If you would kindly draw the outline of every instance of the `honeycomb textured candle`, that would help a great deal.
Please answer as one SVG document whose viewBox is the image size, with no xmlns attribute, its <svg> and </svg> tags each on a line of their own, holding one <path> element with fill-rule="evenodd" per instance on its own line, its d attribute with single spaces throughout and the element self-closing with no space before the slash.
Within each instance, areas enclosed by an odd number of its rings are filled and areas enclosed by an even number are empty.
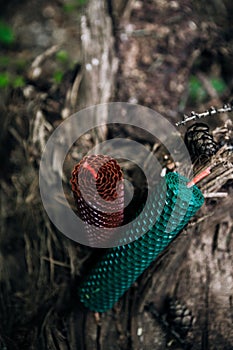
<svg viewBox="0 0 233 350">
<path fill-rule="evenodd" d="M 124 199 L 124 190 L 123 175 L 120 167 L 117 161 L 109 156 L 101 155 L 91 155 L 85 157 L 74 167 L 71 180 L 72 188 L 78 214 L 85 224 L 87 236 L 87 240 L 91 246 L 106 246 L 109 241 L 111 242 L 112 236 L 114 233 L 114 228 L 118 227 L 123 221 Z"/>
</svg>

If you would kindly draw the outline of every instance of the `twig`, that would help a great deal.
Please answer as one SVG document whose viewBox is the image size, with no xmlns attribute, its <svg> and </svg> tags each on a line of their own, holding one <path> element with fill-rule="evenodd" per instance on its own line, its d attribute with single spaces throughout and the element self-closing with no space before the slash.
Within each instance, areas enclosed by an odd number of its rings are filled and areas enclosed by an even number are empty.
<svg viewBox="0 0 233 350">
<path fill-rule="evenodd" d="M 228 193 L 226 192 L 214 192 L 210 193 L 204 193 L 204 197 L 207 198 L 224 198 L 228 196 Z"/>
<path fill-rule="evenodd" d="M 216 114 L 221 113 L 231 112 L 233 109 L 233 101 L 231 102 L 223 105 L 222 108 L 216 108 L 212 106 L 210 109 L 202 113 L 197 113 L 193 111 L 189 114 L 191 115 L 185 115 L 184 113 L 184 118 L 182 121 L 178 122 L 175 124 L 176 126 L 185 125 L 187 122 L 192 121 L 203 118 L 208 116 L 212 116 Z"/>
<path fill-rule="evenodd" d="M 206 75 L 199 71 L 196 75 L 198 75 L 197 76 L 201 82 L 206 91 L 212 100 L 213 99 L 218 99 L 218 95 L 216 91 L 212 85 L 210 81 Z M 219 101 L 220 100 L 216 101 L 219 102 Z"/>
<path fill-rule="evenodd" d="M 46 261 L 50 262 L 50 266 L 51 264 L 63 267 L 68 268 L 70 269 L 70 265 L 59 261 L 55 260 L 50 257 L 43 256 L 40 258 Z"/>
<path fill-rule="evenodd" d="M 31 65 L 32 68 L 34 69 L 38 67 L 49 57 L 56 53 L 59 47 L 59 45 L 54 45 L 35 58 Z"/>
<path fill-rule="evenodd" d="M 24 234 L 25 246 L 25 257 L 28 269 L 28 274 L 31 275 L 33 274 L 33 270 L 32 255 L 32 250 L 31 243 L 28 236 L 26 235 L 28 234 Z"/>
</svg>

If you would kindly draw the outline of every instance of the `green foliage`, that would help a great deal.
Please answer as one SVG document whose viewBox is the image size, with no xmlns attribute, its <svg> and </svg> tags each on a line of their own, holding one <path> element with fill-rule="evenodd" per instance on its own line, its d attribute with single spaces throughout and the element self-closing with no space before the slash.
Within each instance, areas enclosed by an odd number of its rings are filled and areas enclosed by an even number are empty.
<svg viewBox="0 0 233 350">
<path fill-rule="evenodd" d="M 21 72 L 23 73 L 24 70 L 27 64 L 27 63 L 26 59 L 15 57 L 15 56 L 13 57 L 5 55 L 0 55 L 0 69 L 12 68 L 17 70 L 18 73 Z"/>
<path fill-rule="evenodd" d="M 16 67 L 18 71 L 24 71 L 26 66 L 27 66 L 28 62 L 25 58 L 15 58 L 17 59 L 13 60 L 12 64 Z"/>
<path fill-rule="evenodd" d="M 55 73 L 54 71 L 53 78 L 54 82 L 58 84 L 62 81 L 63 75 L 64 75 L 62 71 L 56 71 Z"/>
<path fill-rule="evenodd" d="M 72 12 L 79 9 L 81 7 L 87 4 L 88 0 L 71 0 L 71 1 L 66 3 L 66 4 L 63 5 L 64 10 L 67 12 Z"/>
<path fill-rule="evenodd" d="M 76 10 L 76 5 L 73 3 L 71 3 L 67 4 L 69 3 L 65 4 L 64 3 L 63 7 L 66 13 L 67 12 L 72 12 Z"/>
<path fill-rule="evenodd" d="M 0 43 L 7 44 L 12 44 L 15 40 L 15 36 L 13 31 L 11 27 L 7 25 L 4 21 L 0 20 Z"/>
<path fill-rule="evenodd" d="M 12 83 L 12 84 L 14 88 L 26 86 L 24 85 L 26 84 L 24 78 L 21 76 L 17 76 L 13 78 Z"/>
<path fill-rule="evenodd" d="M 196 76 L 191 76 L 189 82 L 189 97 L 192 103 L 197 102 L 199 103 L 203 101 L 207 96 L 207 94 L 200 81 Z"/>
<path fill-rule="evenodd" d="M 207 96 L 208 96 L 207 92 L 202 84 L 202 82 L 195 76 L 191 76 L 189 82 L 189 97 L 191 101 L 191 103 L 200 103 L 206 100 Z M 219 95 L 220 95 L 225 91 L 226 87 L 227 87 L 225 83 L 221 78 L 216 78 L 214 77 L 209 80 L 212 86 Z"/>
<path fill-rule="evenodd" d="M 25 81 L 23 77 L 19 75 L 10 75 L 10 74 L 6 72 L 2 72 L 1 74 L 0 72 L 0 90 L 1 88 L 3 89 L 9 87 L 15 87 L 13 88 L 21 87 L 25 86 Z"/>
<path fill-rule="evenodd" d="M 0 58 L 0 88 L 12 87 L 16 88 L 17 87 L 21 87 L 25 86 L 25 81 L 23 75 L 24 75 L 25 67 L 27 63 L 26 59 L 16 57 L 12 55 L 13 56 L 7 55 L 1 55 Z"/>
<path fill-rule="evenodd" d="M 216 91 L 217 93 L 221 94 L 226 90 L 227 86 L 224 81 L 220 78 L 212 78 L 211 80 L 211 84 Z"/>
<path fill-rule="evenodd" d="M 76 0 L 76 2 L 77 2 L 79 6 L 83 6 L 87 4 L 88 0 Z"/>
<path fill-rule="evenodd" d="M 56 67 L 52 73 L 52 77 L 53 83 L 58 84 L 63 80 L 64 73 L 71 69 L 72 70 L 74 66 L 75 62 L 73 61 L 72 60 L 69 54 L 66 49 L 62 48 L 56 53 L 55 60 L 56 58 Z"/>
<path fill-rule="evenodd" d="M 0 73 L 0 88 L 4 88 L 10 85 L 10 78 L 8 73 Z"/>
<path fill-rule="evenodd" d="M 62 49 L 56 53 L 56 59 L 62 63 L 66 63 L 68 61 L 69 57 L 68 52 L 66 50 Z"/>
</svg>

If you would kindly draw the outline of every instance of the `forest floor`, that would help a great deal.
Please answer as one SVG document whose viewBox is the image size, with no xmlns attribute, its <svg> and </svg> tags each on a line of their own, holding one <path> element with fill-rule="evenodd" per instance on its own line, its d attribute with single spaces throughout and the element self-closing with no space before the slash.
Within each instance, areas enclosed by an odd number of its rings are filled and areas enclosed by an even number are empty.
<svg viewBox="0 0 233 350">
<path fill-rule="evenodd" d="M 207 277 L 215 284 L 208 269 L 223 271 L 221 281 L 232 286 L 231 272 L 227 271 L 232 264 L 232 254 L 227 250 L 232 246 L 232 173 L 218 189 L 230 194 L 227 198 L 210 199 L 198 218 L 208 215 L 209 210 L 215 213 L 212 223 L 205 221 L 192 230 L 198 234 L 181 249 L 180 241 L 173 246 L 164 262 L 148 271 L 115 308 L 101 317 L 81 310 L 75 293 L 77 282 L 82 276 L 82 268 L 91 255 L 90 250 L 72 242 L 59 234 L 49 222 L 40 203 L 38 187 L 38 168 L 42 150 L 42 146 L 36 138 L 40 125 L 36 125 L 34 116 L 38 108 L 42 111 L 47 129 L 45 137 L 67 117 L 67 90 L 76 82 L 81 70 L 91 68 L 86 64 L 83 69 L 83 57 L 81 42 L 82 18 L 88 5 L 78 1 L 51 0 L 47 1 L 13 1 L 0 1 L 2 19 L 13 30 L 16 39 L 9 43 L 1 42 L 0 63 L 0 111 L 3 118 L 0 153 L 2 162 L 1 183 L 1 203 L 2 229 L 0 247 L 1 274 L 0 279 L 0 349 L 51 349 L 104 350 L 223 349 L 233 349 L 233 336 L 231 328 L 232 304 L 220 290 L 219 300 L 214 300 L 215 292 L 209 292 L 217 309 L 222 302 L 222 309 L 216 313 L 210 308 L 208 332 L 202 332 L 201 327 L 207 322 L 201 311 L 206 305 L 196 293 L 206 294 Z M 189 0 L 175 1 L 153 0 L 149 1 L 133 1 L 119 9 L 108 0 L 108 11 L 113 24 L 114 47 L 118 65 L 114 90 L 110 100 L 139 104 L 154 109 L 174 124 L 182 119 L 182 115 L 194 109 L 201 112 L 213 105 L 220 107 L 231 99 L 233 88 L 233 46 L 231 16 L 232 4 L 225 1 L 217 11 L 211 4 L 201 6 Z M 185 338 L 182 329 L 173 328 L 175 324 L 163 322 L 167 311 L 166 300 L 163 291 L 166 295 L 178 297 L 194 311 L 200 319 L 200 325 Z M 204 248 L 215 244 L 219 232 L 228 234 L 228 248 L 220 244 L 220 251 L 196 265 L 192 262 L 200 256 L 194 253 L 199 250 L 207 254 Z M 232 117 L 224 113 L 215 118 L 207 117 L 205 121 L 213 131 L 227 124 L 230 130 Z M 182 290 L 182 286 L 192 290 L 189 273 L 199 270 L 204 263 L 206 270 L 196 279 L 192 279 L 197 283 L 188 297 Z M 224 307 L 226 317 L 219 326 L 210 320 L 212 314 L 221 318 Z M 202 235 L 204 231 L 212 234 L 215 229 L 215 242 L 206 242 Z M 82 152 L 92 146 L 92 140 L 84 139 Z M 187 254 L 191 268 L 182 263 Z M 226 263 L 226 272 L 220 262 L 221 256 Z M 119 135 L 119 130 L 113 130 L 111 136 Z M 154 271 L 158 274 L 153 281 L 151 277 Z M 186 127 L 181 127 L 181 133 L 185 133 Z M 195 345 L 194 337 L 199 340 Z M 232 294 L 227 288 L 226 294 Z M 156 307 L 161 302 L 162 308 Z"/>
</svg>

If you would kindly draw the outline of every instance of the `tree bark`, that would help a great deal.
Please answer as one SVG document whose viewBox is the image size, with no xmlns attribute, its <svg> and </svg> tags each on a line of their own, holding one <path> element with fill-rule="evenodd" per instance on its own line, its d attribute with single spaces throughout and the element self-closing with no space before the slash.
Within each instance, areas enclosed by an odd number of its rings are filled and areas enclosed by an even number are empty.
<svg viewBox="0 0 233 350">
<path fill-rule="evenodd" d="M 232 172 L 220 181 L 217 175 L 213 180 L 217 192 L 226 192 L 226 197 L 208 200 L 197 216 L 154 264 L 149 268 L 112 309 L 101 315 L 95 314 L 83 308 L 77 298 L 77 289 L 86 267 L 99 254 L 70 240 L 57 231 L 46 215 L 40 200 L 38 172 L 42 152 L 50 135 L 61 122 L 72 114 L 88 106 L 117 100 L 138 102 L 165 113 L 173 123 L 177 117 L 181 99 L 185 100 L 185 90 L 193 67 L 203 51 L 216 52 L 215 37 L 217 44 L 224 38 L 205 23 L 207 32 L 194 31 L 192 22 L 198 14 L 191 14 L 189 1 L 181 2 L 185 12 L 176 12 L 177 2 L 151 1 L 147 2 L 90 0 L 80 19 L 80 36 L 77 40 L 81 53 L 76 67 L 71 73 L 68 69 L 59 87 L 49 83 L 48 74 L 58 48 L 55 44 L 36 57 L 25 73 L 27 86 L 5 92 L 0 104 L 3 121 L 0 137 L 2 148 L 1 199 L 0 268 L 0 348 L 11 349 L 111 350 L 216 349 L 233 349 L 233 308 L 232 293 L 233 287 L 232 264 L 233 259 L 232 198 Z M 66 170 L 94 146 L 108 137 L 108 128 L 104 126 L 80 139 L 63 169 L 66 176 L 66 185 L 69 191 L 69 179 Z M 227 50 L 221 50 L 221 59 L 229 63 L 231 50 L 226 41 Z M 48 169 L 48 180 L 52 184 L 57 171 L 55 160 L 52 169 Z M 125 130 L 119 129 L 114 132 L 119 137 L 132 137 Z M 96 124 L 106 124 L 107 114 L 103 114 Z M 147 138 L 144 142 L 152 152 L 153 146 Z M 52 158 L 58 160 L 60 155 L 58 148 Z M 164 154 L 158 149 L 158 159 L 164 159 Z M 167 28 L 164 23 L 169 19 L 169 24 Z M 224 116 L 220 126 L 227 120 Z M 42 71 L 39 77 L 34 72 Z M 65 139 L 58 140 L 61 146 Z M 187 23 L 187 13 L 191 19 Z M 197 43 L 201 46 L 193 49 Z M 232 155 L 228 160 L 232 163 Z"/>
</svg>

